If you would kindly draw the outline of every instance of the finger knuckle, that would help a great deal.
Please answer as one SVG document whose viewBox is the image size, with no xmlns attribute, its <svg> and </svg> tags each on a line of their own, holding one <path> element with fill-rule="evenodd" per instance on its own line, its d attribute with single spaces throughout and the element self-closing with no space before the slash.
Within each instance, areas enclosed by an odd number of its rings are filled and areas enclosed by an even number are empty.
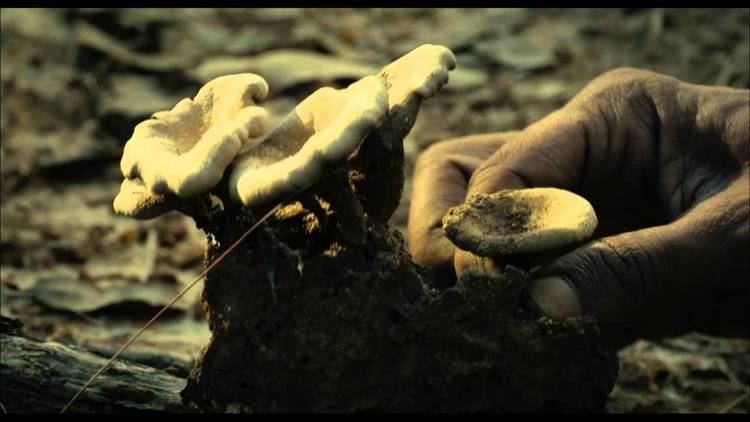
<svg viewBox="0 0 750 422">
<path fill-rule="evenodd" d="M 652 96 L 657 96 L 661 93 L 672 90 L 679 81 L 676 78 L 646 70 L 628 67 L 620 67 L 605 72 L 591 82 L 588 88 L 595 93 L 604 94 L 615 92 L 622 94 L 626 96 L 633 95 L 640 98 L 645 93 L 652 93 Z"/>
<path fill-rule="evenodd" d="M 469 189 L 474 193 L 490 193 L 488 191 L 497 184 L 497 180 L 500 174 L 504 169 L 501 163 L 497 162 L 487 162 L 477 169 L 471 176 L 468 182 Z"/>
<path fill-rule="evenodd" d="M 428 247 L 424 242 L 410 241 L 409 244 L 409 251 L 413 261 L 418 264 L 423 266 L 428 267 L 432 264 L 432 255 Z"/>
<path fill-rule="evenodd" d="M 458 148 L 458 144 L 456 140 L 446 140 L 437 142 L 430 145 L 419 155 L 419 160 L 426 161 L 431 161 L 439 158 L 444 157 L 449 154 L 454 153 Z"/>
<path fill-rule="evenodd" d="M 597 265 L 602 277 L 607 277 L 611 285 L 609 287 L 616 290 L 622 297 L 630 299 L 626 301 L 633 310 L 640 309 L 647 305 L 644 300 L 653 296 L 655 287 L 658 286 L 657 262 L 656 253 L 651 243 L 633 238 L 617 243 L 608 239 L 603 239 L 597 243 L 594 249 L 598 255 Z"/>
<path fill-rule="evenodd" d="M 454 141 L 445 141 L 433 144 L 426 148 L 417 158 L 415 165 L 416 172 L 418 173 L 427 168 L 432 169 L 446 167 L 452 165 L 451 155 L 457 150 L 457 146 Z"/>
<path fill-rule="evenodd" d="M 610 80 L 630 80 L 645 79 L 651 72 L 646 71 L 641 69 L 630 67 L 625 66 L 619 67 L 606 71 L 599 78 Z"/>
<path fill-rule="evenodd" d="M 429 268 L 435 268 L 445 266 L 448 260 L 452 255 L 451 251 L 441 248 L 442 242 L 438 241 L 430 236 L 430 232 L 421 232 L 409 237 L 409 252 L 414 262 L 422 266 Z"/>
<path fill-rule="evenodd" d="M 646 299 L 654 296 L 654 289 L 657 284 L 656 252 L 641 242 L 620 242 L 605 238 L 592 243 L 586 248 L 563 258 L 562 263 L 569 278 L 577 285 L 586 285 L 582 291 L 586 292 L 585 302 L 594 303 L 603 298 L 617 298 L 616 301 L 606 301 L 611 306 L 616 306 L 620 308 L 607 310 L 606 314 L 626 316 L 633 322 L 633 318 L 637 318 L 647 306 Z"/>
</svg>

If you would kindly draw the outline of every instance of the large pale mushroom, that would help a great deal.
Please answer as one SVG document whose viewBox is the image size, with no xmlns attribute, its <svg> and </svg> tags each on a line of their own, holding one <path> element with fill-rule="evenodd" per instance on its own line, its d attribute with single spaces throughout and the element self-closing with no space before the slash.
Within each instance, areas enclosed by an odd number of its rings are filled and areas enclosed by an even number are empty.
<svg viewBox="0 0 750 422">
<path fill-rule="evenodd" d="M 297 106 L 264 140 L 237 158 L 230 176 L 230 195 L 247 206 L 260 205 L 287 199 L 313 185 L 324 176 L 336 171 L 359 146 L 364 138 L 385 115 L 388 99 L 385 86 L 380 79 L 370 76 L 357 81 L 345 89 L 321 88 Z"/>
<path fill-rule="evenodd" d="M 403 186 L 403 140 L 413 126 L 421 101 L 434 95 L 448 80 L 448 72 L 455 67 L 455 57 L 446 47 L 431 45 L 423 45 L 386 66 L 376 75 L 363 78 L 344 89 L 321 88 L 301 103 L 272 131 L 267 132 L 267 113 L 255 104 L 267 95 L 268 87 L 262 78 L 253 74 L 228 75 L 214 79 L 203 87 L 193 100 L 185 98 L 170 111 L 157 113 L 149 120 L 138 125 L 126 145 L 121 164 L 124 181 L 114 204 L 117 213 L 138 218 L 152 218 L 179 206 L 180 201 L 209 191 L 221 180 L 229 166 L 228 191 L 231 199 L 250 208 L 288 200 L 332 174 L 337 191 L 345 190 L 344 195 L 356 195 L 359 210 L 381 221 L 387 221 L 398 204 Z M 323 189 L 332 190 L 324 182 Z"/>
<path fill-rule="evenodd" d="M 357 195 L 369 214 L 385 222 L 398 204 L 403 183 L 403 139 L 412 127 L 422 100 L 435 94 L 448 80 L 448 72 L 455 67 L 455 56 L 443 46 L 423 45 L 385 67 L 375 76 L 368 76 L 341 90 L 321 88 L 296 107 L 279 125 L 258 144 L 242 153 L 235 162 L 230 178 L 230 194 L 246 206 L 262 205 L 286 199 L 311 186 L 322 178 L 336 171 L 348 170 Z"/>
<path fill-rule="evenodd" d="M 194 99 L 183 99 L 172 110 L 155 113 L 152 118 L 137 125 L 132 136 L 125 146 L 121 163 L 121 170 L 125 179 L 114 202 L 114 209 L 119 214 L 142 219 L 155 217 L 176 207 L 183 200 L 208 191 L 220 181 L 226 168 L 245 145 L 266 132 L 268 116 L 263 108 L 255 105 L 267 95 L 268 87 L 263 78 L 253 74 L 239 74 L 219 77 L 202 87 Z"/>
<path fill-rule="evenodd" d="M 426 44 L 415 49 L 386 66 L 378 73 L 378 77 L 386 83 L 389 102 L 387 116 L 375 130 L 371 132 L 351 161 L 350 179 L 356 190 L 359 200 L 370 217 L 382 222 L 387 222 L 398 206 L 405 181 L 404 168 L 404 148 L 403 141 L 415 123 L 422 101 L 433 96 L 448 82 L 449 72 L 456 67 L 456 59 L 452 52 L 444 46 Z"/>
</svg>

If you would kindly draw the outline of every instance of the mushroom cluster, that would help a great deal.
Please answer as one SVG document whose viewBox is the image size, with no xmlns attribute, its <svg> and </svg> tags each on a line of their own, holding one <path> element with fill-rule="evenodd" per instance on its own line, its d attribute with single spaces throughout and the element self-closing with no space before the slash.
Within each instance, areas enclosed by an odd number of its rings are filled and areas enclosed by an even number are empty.
<svg viewBox="0 0 750 422">
<path fill-rule="evenodd" d="M 139 124 L 125 147 L 121 163 L 124 180 L 114 203 L 114 210 L 119 214 L 139 219 L 149 219 L 179 208 L 185 200 L 212 191 L 223 179 L 232 200 L 250 208 L 270 203 L 288 200 L 330 174 L 351 172 L 359 175 L 361 191 L 374 195 L 390 196 L 389 201 L 371 200 L 368 211 L 385 220 L 393 211 L 401 190 L 403 182 L 403 139 L 411 129 L 422 100 L 433 96 L 448 80 L 448 72 L 455 67 L 455 58 L 448 48 L 434 45 L 423 45 L 388 65 L 377 74 L 360 79 L 344 89 L 321 88 L 299 104 L 276 128 L 269 130 L 267 112 L 257 104 L 268 94 L 268 85 L 261 76 L 248 73 L 223 76 L 208 82 L 193 99 L 183 99 L 172 110 L 155 113 L 150 119 Z M 366 177 L 384 162 L 399 169 L 391 178 L 390 186 L 382 186 L 382 177 Z"/>
<path fill-rule="evenodd" d="M 261 77 L 251 74 L 220 76 L 202 87 L 194 99 L 184 99 L 168 111 L 157 112 L 149 119 L 137 125 L 132 136 L 125 146 L 121 162 L 121 170 L 125 179 L 114 201 L 114 209 L 119 214 L 140 219 L 153 218 L 178 207 L 180 201 L 209 191 L 222 179 L 225 170 L 244 146 L 267 131 L 268 116 L 265 110 L 257 105 L 268 94 L 268 85 Z"/>
</svg>

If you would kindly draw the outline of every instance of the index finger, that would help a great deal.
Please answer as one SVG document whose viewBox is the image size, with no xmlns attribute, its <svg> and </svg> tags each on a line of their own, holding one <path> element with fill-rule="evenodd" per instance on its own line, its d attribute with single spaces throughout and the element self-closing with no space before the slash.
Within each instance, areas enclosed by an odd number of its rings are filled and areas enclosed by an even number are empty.
<svg viewBox="0 0 750 422">
<path fill-rule="evenodd" d="M 415 262 L 427 267 L 452 272 L 454 245 L 446 238 L 442 228 L 442 218 L 450 208 L 464 202 L 469 179 L 482 162 L 510 139 L 514 133 L 492 133 L 457 138 L 434 144 L 421 154 L 416 163 L 413 181 L 414 186 L 411 202 L 408 224 L 410 252 Z"/>
</svg>

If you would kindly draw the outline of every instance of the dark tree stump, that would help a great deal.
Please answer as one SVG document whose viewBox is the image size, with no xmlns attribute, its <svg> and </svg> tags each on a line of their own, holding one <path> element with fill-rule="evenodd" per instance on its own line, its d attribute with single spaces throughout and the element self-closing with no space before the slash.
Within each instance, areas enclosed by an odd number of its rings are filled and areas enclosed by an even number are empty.
<svg viewBox="0 0 750 422">
<path fill-rule="evenodd" d="M 188 381 L 182 397 L 188 403 L 209 411 L 289 412 L 413 411 L 418 412 L 499 411 L 602 411 L 615 380 L 618 364 L 615 355 L 600 348 L 595 322 L 587 317 L 560 323 L 520 310 L 520 293 L 526 274 L 511 268 L 502 279 L 466 276 L 454 287 L 441 291 L 431 288 L 427 271 L 413 264 L 403 247 L 402 236 L 376 220 L 366 219 L 366 237 L 360 244 L 346 244 L 346 236 L 336 232 L 336 213 L 311 212 L 297 203 L 286 207 L 247 240 L 206 278 L 204 295 L 209 311 L 209 321 L 213 336 Z M 215 242 L 210 243 L 206 260 L 212 261 L 255 221 L 245 209 L 230 207 L 205 212 L 200 221 Z"/>
</svg>

